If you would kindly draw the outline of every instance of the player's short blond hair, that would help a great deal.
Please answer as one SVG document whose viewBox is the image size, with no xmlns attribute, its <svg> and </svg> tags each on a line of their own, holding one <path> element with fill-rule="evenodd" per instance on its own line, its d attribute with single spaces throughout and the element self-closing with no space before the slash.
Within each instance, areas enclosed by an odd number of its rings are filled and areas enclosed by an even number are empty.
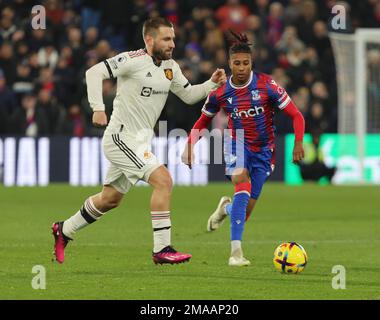
<svg viewBox="0 0 380 320">
<path fill-rule="evenodd" d="M 166 18 L 162 17 L 154 17 L 156 18 L 151 18 L 145 21 L 143 26 L 142 33 L 144 39 L 147 35 L 150 35 L 155 36 L 158 29 L 162 26 L 173 28 L 173 24 Z"/>
</svg>

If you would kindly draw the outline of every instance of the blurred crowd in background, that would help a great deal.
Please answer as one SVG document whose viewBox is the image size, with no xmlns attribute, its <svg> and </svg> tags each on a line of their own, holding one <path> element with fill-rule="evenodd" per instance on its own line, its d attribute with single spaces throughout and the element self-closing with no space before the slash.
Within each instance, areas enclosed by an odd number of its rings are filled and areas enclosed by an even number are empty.
<svg viewBox="0 0 380 320">
<path fill-rule="evenodd" d="M 185 75 L 193 85 L 207 80 L 217 67 L 224 68 L 229 75 L 227 29 L 246 33 L 253 44 L 253 53 L 254 68 L 270 75 L 286 89 L 306 119 L 306 131 L 337 132 L 337 90 L 333 52 L 328 37 L 331 8 L 336 4 L 344 5 L 350 18 L 347 22 L 347 33 L 358 27 L 380 27 L 380 0 L 350 1 L 345 2 L 329 0 L 291 0 L 285 1 L 251 0 L 204 1 L 190 0 L 54 0 L 38 1 L 20 0 L 0 1 L 0 135 L 12 134 L 32 136 L 57 134 L 74 136 L 101 135 L 104 130 L 91 126 L 92 111 L 87 103 L 85 72 L 91 66 L 122 51 L 135 50 L 144 47 L 141 31 L 143 22 L 149 17 L 164 16 L 174 23 L 176 34 L 176 46 L 174 54 Z M 168 129 L 179 128 L 190 130 L 194 122 L 199 117 L 203 101 L 194 106 L 186 105 L 171 93 L 160 119 L 168 121 Z M 31 29 L 31 7 L 39 3 L 45 7 L 47 16 L 46 29 Z M 104 80 L 103 93 L 107 114 L 111 114 L 116 88 L 114 80 Z M 292 122 L 278 111 L 275 120 L 278 134 L 292 132 Z M 225 116 L 221 114 L 213 120 L 213 126 L 222 128 L 225 124 Z"/>
</svg>

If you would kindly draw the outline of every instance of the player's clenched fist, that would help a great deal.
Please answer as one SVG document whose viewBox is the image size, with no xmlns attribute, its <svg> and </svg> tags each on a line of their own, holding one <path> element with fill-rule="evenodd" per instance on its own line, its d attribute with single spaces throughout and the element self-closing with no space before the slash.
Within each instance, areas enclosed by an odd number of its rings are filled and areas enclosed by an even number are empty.
<svg viewBox="0 0 380 320">
<path fill-rule="evenodd" d="M 191 169 L 192 169 L 192 165 L 194 161 L 194 156 L 193 149 L 191 144 L 187 144 L 184 151 L 183 152 L 181 158 L 182 162 L 186 165 Z"/>
<path fill-rule="evenodd" d="M 95 111 L 93 114 L 92 121 L 94 126 L 99 127 L 103 127 L 107 125 L 107 116 L 105 112 L 103 111 Z"/>
<path fill-rule="evenodd" d="M 297 163 L 296 164 L 303 160 L 304 156 L 304 150 L 302 145 L 302 141 L 296 141 L 294 146 L 293 153 L 293 163 Z"/>
<path fill-rule="evenodd" d="M 211 78 L 212 82 L 213 82 L 219 85 L 220 86 L 225 84 L 227 80 L 226 74 L 224 69 L 219 69 L 219 68 L 212 74 Z"/>
</svg>

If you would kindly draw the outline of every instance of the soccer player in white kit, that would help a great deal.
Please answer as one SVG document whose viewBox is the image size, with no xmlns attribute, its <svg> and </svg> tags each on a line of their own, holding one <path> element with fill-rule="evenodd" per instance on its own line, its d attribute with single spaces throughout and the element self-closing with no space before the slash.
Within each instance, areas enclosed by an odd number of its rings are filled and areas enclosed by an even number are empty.
<svg viewBox="0 0 380 320">
<path fill-rule="evenodd" d="M 223 69 L 217 69 L 208 81 L 192 86 L 184 76 L 178 65 L 172 58 L 175 34 L 172 23 L 164 18 L 159 17 L 147 20 L 143 27 L 143 36 L 146 48 L 136 51 L 124 52 L 91 67 L 86 73 L 88 99 L 93 111 L 93 124 L 97 126 L 107 126 L 107 120 L 102 95 L 102 79 L 117 78 L 117 92 L 113 105 L 113 112 L 102 141 L 104 153 L 110 164 L 102 191 L 86 199 L 81 209 L 67 220 L 54 223 L 52 227 L 55 240 L 54 249 L 55 258 L 60 263 L 64 263 L 64 253 L 67 243 L 74 238 L 76 232 L 99 219 L 108 211 L 118 206 L 124 195 L 137 181 L 142 180 L 150 184 L 153 188 L 150 204 L 154 243 L 152 260 L 156 263 L 168 263 L 173 264 L 189 261 L 191 254 L 178 252 L 171 245 L 171 231 L 170 208 L 172 181 L 169 171 L 162 165 L 151 151 L 151 141 L 154 127 L 166 102 L 170 90 L 186 103 L 193 104 L 206 97 L 210 92 L 226 82 L 226 76 Z"/>
</svg>

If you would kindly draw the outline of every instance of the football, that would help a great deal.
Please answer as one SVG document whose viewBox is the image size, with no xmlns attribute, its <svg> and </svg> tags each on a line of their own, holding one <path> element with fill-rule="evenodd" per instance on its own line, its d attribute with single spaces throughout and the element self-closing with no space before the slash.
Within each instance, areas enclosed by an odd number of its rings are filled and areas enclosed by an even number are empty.
<svg viewBox="0 0 380 320">
<path fill-rule="evenodd" d="M 274 265 L 276 269 L 282 273 L 292 274 L 296 274 L 302 272 L 307 264 L 308 258 L 305 249 L 299 244 L 295 242 L 286 242 L 279 245 L 275 250 L 273 260 Z"/>
</svg>

